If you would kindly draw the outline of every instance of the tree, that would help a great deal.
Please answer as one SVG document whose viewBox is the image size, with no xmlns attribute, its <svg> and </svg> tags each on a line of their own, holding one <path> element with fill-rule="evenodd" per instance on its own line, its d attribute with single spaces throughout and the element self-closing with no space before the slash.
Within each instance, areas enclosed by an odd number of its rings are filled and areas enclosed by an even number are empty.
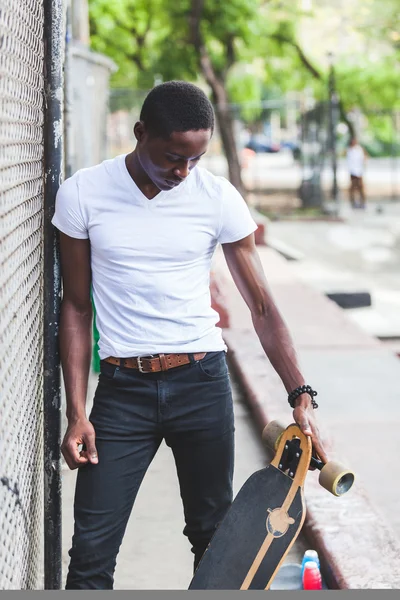
<svg viewBox="0 0 400 600">
<path fill-rule="evenodd" d="M 93 48 L 111 56 L 119 66 L 119 71 L 113 76 L 112 86 L 148 89 L 153 86 L 158 73 L 164 80 L 183 79 L 198 81 L 200 75 L 210 88 L 224 151 L 228 162 L 230 180 L 244 194 L 240 165 L 234 134 L 232 105 L 238 102 L 260 101 L 273 92 L 282 95 L 287 91 L 311 87 L 317 99 L 327 99 L 328 70 L 326 62 L 327 40 L 331 43 L 344 33 L 354 41 L 350 55 L 340 49 L 335 68 L 342 119 L 352 132 L 352 124 L 347 113 L 355 106 L 398 104 L 397 84 L 399 67 L 400 26 L 396 0 L 368 0 L 367 9 L 359 12 L 359 0 L 318 0 L 312 12 L 303 12 L 295 0 L 232 0 L 222 3 L 218 0 L 121 0 L 90 0 L 91 37 Z M 320 33 L 319 44 L 310 45 L 304 31 Z M 367 58 L 366 50 L 372 43 L 379 62 Z M 257 108 L 247 112 L 249 119 L 260 117 L 261 109 Z M 344 12 L 344 18 L 338 16 L 338 2 Z M 336 30 L 332 30 L 333 17 L 336 17 Z M 374 32 L 374 22 L 378 32 Z"/>
<path fill-rule="evenodd" d="M 222 6 L 218 1 L 208 2 L 206 6 L 205 0 L 191 0 L 190 7 L 189 28 L 189 36 L 190 42 L 195 51 L 202 74 L 212 91 L 212 96 L 216 109 L 216 116 L 224 150 L 228 163 L 230 180 L 244 196 L 245 192 L 241 177 L 241 171 L 234 133 L 232 113 L 227 82 L 229 71 L 238 59 L 238 42 L 250 42 L 249 38 L 252 32 L 251 25 L 254 27 L 259 3 L 255 0 L 231 0 Z"/>
<path fill-rule="evenodd" d="M 119 67 L 117 72 L 112 76 L 112 86 L 127 88 L 131 87 L 150 88 L 154 85 L 153 68 L 153 63 L 157 58 L 157 41 L 164 36 L 166 29 L 170 34 L 170 28 L 165 20 L 164 7 L 164 0 L 112 0 L 89 0 L 90 31 L 92 48 L 111 57 Z"/>
<path fill-rule="evenodd" d="M 239 160 L 235 141 L 227 80 L 229 71 L 238 59 L 238 44 L 247 44 L 252 35 L 251 29 L 257 21 L 258 0 L 233 0 L 221 6 L 218 0 L 182 0 L 177 4 L 162 0 L 122 0 L 112 3 L 102 0 L 91 0 L 90 9 L 92 46 L 97 50 L 109 54 L 121 67 L 113 82 L 116 86 L 137 83 L 142 86 L 152 87 L 152 75 L 158 73 L 165 79 L 197 79 L 200 72 L 210 87 L 223 147 L 228 163 L 230 180 L 241 192 L 245 193 L 241 178 Z"/>
<path fill-rule="evenodd" d="M 90 8 L 92 45 L 95 49 L 110 55 L 120 66 L 120 70 L 113 78 L 113 84 L 117 86 L 138 85 L 142 87 L 152 87 L 155 74 L 160 73 L 164 79 L 185 79 L 196 80 L 201 75 L 210 88 L 223 148 L 227 159 L 230 181 L 245 195 L 233 125 L 232 103 L 239 101 L 260 101 L 268 79 L 275 85 L 283 67 L 288 70 L 292 58 L 298 67 L 296 51 L 287 53 L 288 59 L 283 56 L 282 49 L 287 40 L 282 41 L 276 34 L 277 28 L 286 26 L 293 32 L 297 11 L 287 3 L 274 0 L 232 0 L 228 3 L 221 3 L 217 0 L 182 0 L 178 3 L 172 3 L 168 0 L 115 0 L 112 4 L 105 0 L 91 0 Z M 281 57 L 280 64 L 273 69 L 268 59 L 276 54 Z"/>
</svg>

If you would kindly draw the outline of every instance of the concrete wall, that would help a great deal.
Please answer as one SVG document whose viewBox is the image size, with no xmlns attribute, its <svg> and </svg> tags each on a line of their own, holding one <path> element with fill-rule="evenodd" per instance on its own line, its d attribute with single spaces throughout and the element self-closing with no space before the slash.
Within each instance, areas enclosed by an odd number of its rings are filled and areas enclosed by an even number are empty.
<svg viewBox="0 0 400 600">
<path fill-rule="evenodd" d="M 73 39 L 82 43 L 88 47 L 90 43 L 89 13 L 88 0 L 68 0 L 71 8 L 71 26 Z"/>
<path fill-rule="evenodd" d="M 106 127 L 107 119 L 110 75 L 115 69 L 115 65 L 110 59 L 91 51 L 81 43 L 73 41 L 69 45 L 66 72 L 66 164 L 67 176 L 72 175 L 78 169 L 91 166 L 100 162 L 108 156 Z"/>
</svg>

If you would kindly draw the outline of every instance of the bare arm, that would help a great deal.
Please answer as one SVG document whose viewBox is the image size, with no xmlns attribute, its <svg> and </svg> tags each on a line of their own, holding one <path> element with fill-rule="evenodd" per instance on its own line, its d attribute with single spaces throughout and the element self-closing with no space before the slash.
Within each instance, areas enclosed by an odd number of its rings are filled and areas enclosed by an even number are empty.
<svg viewBox="0 0 400 600">
<path fill-rule="evenodd" d="M 90 461 L 97 462 L 97 454 L 94 443 L 94 430 L 91 424 L 87 419 L 85 409 L 91 354 L 91 338 L 92 308 L 90 294 L 91 279 L 90 256 L 90 240 L 74 239 L 60 232 L 60 240 L 61 262 L 63 285 L 63 297 L 61 305 L 60 328 L 60 352 L 66 392 L 68 427 L 62 446 L 64 456 L 70 468 L 75 468 Z M 78 448 L 79 444 L 85 444 L 87 449 L 79 453 Z"/>
<path fill-rule="evenodd" d="M 272 365 L 280 377 L 288 393 L 305 382 L 300 370 L 295 350 L 289 331 L 272 298 L 254 242 L 254 234 L 236 242 L 223 245 L 224 254 L 231 274 L 238 289 L 250 310 L 254 327 L 264 350 Z M 318 430 L 311 406 L 311 397 L 307 394 L 302 394 L 297 400 L 293 414 L 295 419 L 305 434 L 311 435 L 315 449 L 322 460 L 326 461 L 326 455 L 321 443 Z"/>
</svg>

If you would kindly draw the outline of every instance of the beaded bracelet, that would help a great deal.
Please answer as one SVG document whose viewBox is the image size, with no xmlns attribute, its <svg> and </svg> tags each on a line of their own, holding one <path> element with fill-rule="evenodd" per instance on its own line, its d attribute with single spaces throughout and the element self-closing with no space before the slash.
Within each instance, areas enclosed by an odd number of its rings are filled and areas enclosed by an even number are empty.
<svg viewBox="0 0 400 600">
<path fill-rule="evenodd" d="M 294 390 L 288 395 L 288 401 L 290 405 L 294 410 L 295 406 L 295 400 L 301 395 L 305 393 L 309 394 L 311 397 L 311 401 L 313 409 L 318 408 L 318 403 L 312 398 L 317 395 L 317 392 L 312 389 L 310 385 L 304 385 L 298 387 Z"/>
</svg>

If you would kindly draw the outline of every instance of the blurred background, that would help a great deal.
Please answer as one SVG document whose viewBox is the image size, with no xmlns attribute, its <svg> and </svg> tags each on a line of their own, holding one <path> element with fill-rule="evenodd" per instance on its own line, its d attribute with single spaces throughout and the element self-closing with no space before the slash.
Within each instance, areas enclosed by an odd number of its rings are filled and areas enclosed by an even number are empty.
<svg viewBox="0 0 400 600">
<path fill-rule="evenodd" d="M 381 422 L 381 435 L 400 420 L 397 388 L 400 347 L 400 22 L 398 0 L 231 0 L 226 3 L 210 0 L 0 0 L 0 534 L 0 589 L 59 588 L 71 532 L 73 480 L 70 473 L 64 474 L 65 543 L 61 560 L 61 459 L 58 444 L 66 426 L 61 396 L 57 335 L 60 286 L 57 240 L 50 225 L 58 184 L 77 170 L 134 149 L 132 129 L 145 96 L 153 86 L 171 79 L 188 79 L 204 89 L 214 105 L 218 128 L 202 164 L 214 173 L 228 177 L 245 198 L 265 233 L 264 244 L 291 265 L 291 276 L 337 304 L 356 329 L 380 344 L 373 364 L 382 364 L 382 395 L 392 400 L 378 416 L 371 407 L 376 401 L 371 395 L 368 416 Z M 350 139 L 357 138 L 366 156 L 363 174 L 366 202 L 363 210 L 352 207 L 349 197 L 350 175 L 347 155 Z M 241 436 L 252 460 L 240 467 L 237 486 L 263 459 L 241 401 L 240 385 L 236 394 Z M 365 412 L 359 381 L 375 384 L 362 370 L 365 360 L 358 355 L 347 359 L 349 375 L 342 371 L 343 388 L 355 396 L 358 409 Z M 368 492 L 377 503 L 388 500 L 383 512 L 393 512 L 398 490 L 393 478 L 369 484 Z M 154 492 L 152 484 L 174 469 L 160 462 L 149 480 L 149 496 Z M 140 576 L 142 551 L 132 542 L 137 562 L 137 585 L 152 586 Z M 187 585 L 178 568 L 169 581 L 170 588 Z M 173 538 L 172 549 L 184 544 L 179 560 L 187 560 L 186 542 Z M 319 369 L 322 386 L 330 387 L 328 367 Z M 132 582 L 129 557 L 125 561 L 126 587 Z M 299 303 L 293 324 L 305 318 Z M 298 301 L 294 294 L 288 301 L 288 314 Z M 363 469 L 364 454 L 358 451 L 359 466 Z M 98 368 L 94 349 L 94 372 Z M 140 540 L 149 536 L 144 528 Z"/>
<path fill-rule="evenodd" d="M 173 6 L 159 2 L 140 3 L 124 0 L 113 5 L 101 0 L 89 2 L 91 48 L 112 58 L 118 67 L 111 76 L 107 136 L 110 154 L 125 152 L 132 146 L 132 127 L 146 91 L 163 80 L 183 78 L 196 81 L 209 93 L 216 109 L 219 129 L 208 157 L 208 166 L 229 176 L 236 186 L 247 190 L 250 201 L 259 206 L 274 206 L 274 193 L 279 189 L 279 206 L 286 197 L 287 207 L 296 206 L 297 193 L 301 184 L 301 207 L 320 206 L 336 199 L 335 183 L 347 187 L 343 161 L 350 136 L 357 136 L 370 158 L 368 165 L 369 192 L 376 199 L 397 199 L 400 192 L 396 174 L 400 149 L 400 126 L 398 104 L 398 8 L 396 2 L 350 1 L 233 1 L 228 8 L 222 10 L 218 2 L 178 2 Z"/>
</svg>

